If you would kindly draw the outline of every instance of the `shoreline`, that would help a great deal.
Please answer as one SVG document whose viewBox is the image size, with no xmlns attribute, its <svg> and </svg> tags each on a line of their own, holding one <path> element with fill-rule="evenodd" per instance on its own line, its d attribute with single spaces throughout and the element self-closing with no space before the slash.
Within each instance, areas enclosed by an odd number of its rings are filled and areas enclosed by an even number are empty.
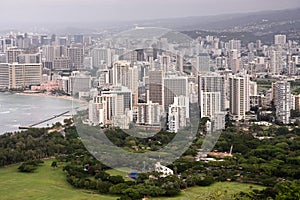
<svg viewBox="0 0 300 200">
<path fill-rule="evenodd" d="M 43 97 L 47 97 L 61 99 L 71 101 L 75 101 L 79 103 L 87 104 L 89 103 L 85 100 L 73 98 L 73 97 L 65 95 L 60 96 L 56 96 L 49 93 L 48 94 L 46 93 L 33 93 L 19 92 L 15 92 L 17 93 L 13 93 L 11 94 L 19 95 L 28 96 Z"/>
<path fill-rule="evenodd" d="M 15 92 L 11 93 L 11 92 L 8 93 L 4 92 L 0 92 L 0 94 L 9 94 L 9 96 L 13 96 L 10 98 L 14 99 L 13 95 L 19 96 L 19 98 L 22 98 L 22 96 L 27 97 L 25 96 L 29 97 L 32 96 L 33 98 L 36 97 L 42 97 L 60 100 L 68 102 L 74 101 L 74 108 L 77 112 L 77 109 L 81 110 L 82 109 L 86 109 L 88 105 L 88 101 L 80 99 L 73 98 L 72 96 L 68 96 L 64 95 L 65 96 L 59 96 L 53 95 L 50 93 L 33 93 Z M 12 123 L 12 125 L 7 127 L 0 131 L 0 135 L 7 133 L 20 132 L 25 130 L 19 129 L 20 125 L 22 128 L 22 126 L 26 127 L 26 126 L 30 125 L 31 121 L 28 125 L 27 121 L 26 123 L 21 122 L 19 118 L 18 121 Z M 47 123 L 46 122 L 42 124 L 36 126 L 33 128 L 49 128 L 49 125 L 55 124 L 57 122 L 63 123 L 64 119 L 68 119 L 72 117 L 68 115 L 64 115 L 52 120 Z M 17 125 L 18 123 L 18 127 L 13 127 L 11 126 L 16 124 Z M 37 119 L 36 123 L 37 122 L 41 119 Z"/>
</svg>

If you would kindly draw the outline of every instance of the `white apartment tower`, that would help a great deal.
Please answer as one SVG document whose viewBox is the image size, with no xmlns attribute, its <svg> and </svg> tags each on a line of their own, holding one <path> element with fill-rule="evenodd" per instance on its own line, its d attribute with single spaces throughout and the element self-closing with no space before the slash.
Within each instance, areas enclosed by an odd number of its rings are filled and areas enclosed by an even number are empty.
<svg viewBox="0 0 300 200">
<path fill-rule="evenodd" d="M 176 133 L 182 128 L 186 127 L 187 125 L 187 119 L 189 119 L 189 101 L 188 97 L 182 96 L 178 96 L 180 97 L 174 97 L 174 102 L 173 104 L 169 106 L 168 117 L 168 128 L 169 132 L 173 132 Z"/>
<path fill-rule="evenodd" d="M 291 92 L 290 83 L 286 81 L 279 81 L 274 84 L 273 85 L 273 89 L 274 93 L 273 95 L 275 99 L 274 98 L 274 102 L 276 109 L 276 115 L 278 120 L 286 124 L 288 124 L 290 121 L 291 100 Z"/>
<path fill-rule="evenodd" d="M 113 68 L 113 85 L 122 86 L 128 87 L 132 92 L 134 97 L 134 105 L 136 105 L 138 101 L 138 67 L 136 66 L 131 66 L 130 62 L 124 61 L 118 61 L 114 63 Z"/>
<path fill-rule="evenodd" d="M 280 50 L 271 50 L 270 53 L 270 72 L 273 74 L 280 74 L 283 68 L 282 53 Z"/>
<path fill-rule="evenodd" d="M 275 35 L 274 38 L 274 44 L 277 45 L 282 45 L 286 44 L 287 38 L 286 40 L 286 35 L 278 34 L 280 35 Z"/>
<path fill-rule="evenodd" d="M 249 85 L 249 76 L 245 74 L 244 75 L 240 74 L 238 75 L 233 75 L 229 76 L 229 89 L 230 109 L 230 114 L 232 115 L 233 119 L 238 121 L 239 120 L 245 119 L 246 113 L 246 112 L 250 110 Z"/>
<path fill-rule="evenodd" d="M 206 74 L 200 74 L 199 77 L 199 84 L 198 82 L 199 89 L 199 100 L 204 99 L 201 96 L 200 91 L 202 91 L 202 94 L 206 92 L 216 92 L 220 93 L 220 102 L 221 110 L 219 111 L 225 111 L 226 109 L 226 102 L 225 104 L 226 99 L 225 82 L 225 77 L 216 73 L 210 73 Z M 201 102 L 199 101 L 200 106 L 201 104 Z"/>
</svg>

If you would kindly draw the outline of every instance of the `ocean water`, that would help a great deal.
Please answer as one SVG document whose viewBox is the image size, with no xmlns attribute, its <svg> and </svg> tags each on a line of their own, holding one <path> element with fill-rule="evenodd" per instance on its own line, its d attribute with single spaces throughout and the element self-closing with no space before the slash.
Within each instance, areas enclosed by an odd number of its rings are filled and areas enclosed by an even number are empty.
<svg viewBox="0 0 300 200">
<path fill-rule="evenodd" d="M 69 111 L 71 112 L 66 114 L 69 115 L 76 112 L 76 107 L 82 106 L 82 104 L 76 101 L 68 100 L 54 97 L 40 96 L 35 96 L 15 94 L 5 93 L 0 93 L 0 134 L 4 134 L 6 132 L 12 132 L 19 131 L 19 126 L 28 126 L 50 118 L 64 112 Z M 62 120 L 68 116 L 62 116 L 57 118 L 39 125 L 35 127 L 45 127 L 50 126 L 54 123 L 64 121 Z"/>
</svg>

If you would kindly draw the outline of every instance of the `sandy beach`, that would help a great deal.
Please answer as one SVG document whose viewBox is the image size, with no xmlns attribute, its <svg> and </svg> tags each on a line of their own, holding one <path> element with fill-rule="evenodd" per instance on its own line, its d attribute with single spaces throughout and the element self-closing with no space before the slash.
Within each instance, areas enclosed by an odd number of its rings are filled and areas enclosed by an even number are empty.
<svg viewBox="0 0 300 200">
<path fill-rule="evenodd" d="M 19 95 L 33 96 L 42 97 L 46 97 L 62 99 L 71 101 L 75 101 L 79 103 L 87 104 L 89 103 L 85 100 L 75 98 L 71 96 L 65 96 L 67 95 L 60 96 L 54 95 L 50 93 L 43 93 L 27 92 L 19 92 L 14 94 Z"/>
</svg>

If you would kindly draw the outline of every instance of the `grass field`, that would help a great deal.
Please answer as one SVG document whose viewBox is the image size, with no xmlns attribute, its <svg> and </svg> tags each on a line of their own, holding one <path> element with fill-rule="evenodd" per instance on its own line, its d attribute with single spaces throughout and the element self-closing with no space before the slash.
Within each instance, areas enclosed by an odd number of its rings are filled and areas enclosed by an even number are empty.
<svg viewBox="0 0 300 200">
<path fill-rule="evenodd" d="M 20 173 L 17 169 L 18 165 L 10 167 L 0 168 L 0 200 L 13 200 L 17 199 L 28 200 L 52 200 L 50 199 L 61 200 L 67 199 L 74 200 L 114 200 L 118 198 L 113 196 L 103 195 L 96 194 L 90 191 L 85 190 L 75 189 L 66 182 L 64 173 L 61 166 L 55 169 L 50 167 L 52 160 L 48 160 L 33 173 Z M 196 187 L 190 188 L 182 192 L 180 196 L 173 198 L 152 198 L 156 200 L 162 199 L 163 200 L 190 200 L 197 199 L 202 200 L 211 199 L 210 194 L 219 195 L 217 199 L 220 199 L 242 191 L 246 192 L 252 189 L 262 189 L 264 187 L 253 185 L 231 182 L 226 182 L 224 183 L 216 183 L 208 187 Z M 127 173 L 113 170 L 106 171 L 112 175 L 120 175 L 125 177 Z"/>
<path fill-rule="evenodd" d="M 125 181 L 132 181 L 132 179 L 128 177 L 128 172 L 129 172 L 133 171 L 125 168 L 123 170 L 122 168 L 119 170 L 114 169 L 106 170 L 106 172 L 112 176 L 116 176 L 118 175 L 123 177 Z"/>
<path fill-rule="evenodd" d="M 64 173 L 61 166 L 53 170 L 50 166 L 52 161 L 48 160 L 49 161 L 45 161 L 44 165 L 38 168 L 36 172 L 27 174 L 28 173 L 21 173 L 17 171 L 18 166 L 8 167 L 4 168 L 0 168 L 0 200 L 14 200 L 18 199 L 27 200 L 62 200 L 66 199 L 75 200 L 116 200 L 117 197 L 94 194 L 90 191 L 85 190 L 75 189 L 70 185 L 66 181 Z"/>
<path fill-rule="evenodd" d="M 219 182 L 207 187 L 195 187 L 187 189 L 183 191 L 182 192 L 180 196 L 172 198 L 152 198 L 153 200 L 157 200 L 161 199 L 162 200 L 203 200 L 212 199 L 210 200 L 217 199 L 215 200 L 230 199 L 230 195 L 236 194 L 243 191 L 244 192 L 249 192 L 253 189 L 263 190 L 266 187 L 260 186 L 240 183 L 234 182 Z"/>
</svg>

